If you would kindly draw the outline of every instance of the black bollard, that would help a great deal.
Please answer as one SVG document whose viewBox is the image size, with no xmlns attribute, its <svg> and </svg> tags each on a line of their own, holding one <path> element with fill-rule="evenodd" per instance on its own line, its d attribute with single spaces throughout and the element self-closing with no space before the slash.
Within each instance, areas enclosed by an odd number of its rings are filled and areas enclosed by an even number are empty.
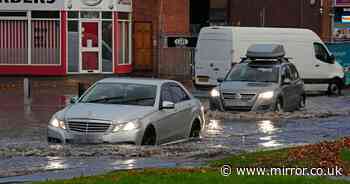
<svg viewBox="0 0 350 184">
<path fill-rule="evenodd" d="M 85 90 L 86 90 L 85 85 L 84 83 L 78 83 L 78 96 L 80 97 L 84 94 Z"/>
</svg>

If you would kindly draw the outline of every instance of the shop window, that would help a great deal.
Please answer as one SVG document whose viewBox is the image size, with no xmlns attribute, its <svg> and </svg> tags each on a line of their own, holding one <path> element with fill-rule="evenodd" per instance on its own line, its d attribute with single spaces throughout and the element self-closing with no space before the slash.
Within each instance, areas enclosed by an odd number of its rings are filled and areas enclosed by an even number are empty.
<svg viewBox="0 0 350 184">
<path fill-rule="evenodd" d="M 100 12 L 96 12 L 91 11 L 87 12 L 81 12 L 81 18 L 92 18 L 90 19 L 95 18 L 99 18 L 100 16 Z"/>
<path fill-rule="evenodd" d="M 60 18 L 60 14 L 59 11 L 32 11 L 31 16 L 32 14 L 32 18 L 39 19 L 58 19 Z"/>
<path fill-rule="evenodd" d="M 60 64 L 60 26 L 59 21 L 53 20 L 33 20 L 31 23 L 31 33 L 32 31 L 31 38 L 31 64 Z"/>
<path fill-rule="evenodd" d="M 28 25 L 26 20 L 0 20 L 0 64 L 28 64 L 28 35 L 26 34 L 28 30 Z"/>
<path fill-rule="evenodd" d="M 131 64 L 130 58 L 131 52 L 130 53 L 131 41 L 130 33 L 131 29 L 130 30 L 131 25 L 130 22 L 125 21 L 121 21 L 120 23 L 119 21 L 119 36 L 120 40 L 119 45 L 119 64 Z"/>
<path fill-rule="evenodd" d="M 77 19 L 73 21 L 68 21 L 68 63 L 68 72 L 73 73 L 79 72 L 79 32 L 78 34 L 79 26 Z"/>
<path fill-rule="evenodd" d="M 102 24 L 102 71 L 105 72 L 113 72 L 113 33 L 113 26 L 112 21 L 103 21 Z"/>
</svg>

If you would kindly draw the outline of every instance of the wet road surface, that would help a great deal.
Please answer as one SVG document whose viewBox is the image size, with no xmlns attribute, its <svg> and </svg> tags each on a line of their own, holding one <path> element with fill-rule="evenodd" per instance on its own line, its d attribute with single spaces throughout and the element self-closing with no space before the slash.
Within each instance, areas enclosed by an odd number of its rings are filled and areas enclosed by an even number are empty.
<svg viewBox="0 0 350 184">
<path fill-rule="evenodd" d="M 62 108 L 68 101 L 70 96 L 74 95 L 74 89 L 57 90 L 54 86 L 45 88 L 34 90 L 30 105 L 25 105 L 26 100 L 20 90 L 1 91 L 0 96 L 0 178 L 0 183 L 12 181 L 25 181 L 69 178 L 75 176 L 97 174 L 114 170 L 150 167 L 162 167 L 191 166 L 203 163 L 207 160 L 246 151 L 252 151 L 262 149 L 272 149 L 297 145 L 316 143 L 326 140 L 333 140 L 350 135 L 350 116 L 338 116 L 322 118 L 271 120 L 268 116 L 265 120 L 235 120 L 226 116 L 218 118 L 214 115 L 208 121 L 207 127 L 202 134 L 202 139 L 192 140 L 182 143 L 170 145 L 153 147 L 141 147 L 129 145 L 48 145 L 46 141 L 46 131 L 47 123 L 53 113 Z M 317 106 L 321 107 L 326 112 L 337 107 L 346 113 L 350 107 L 349 98 L 345 97 L 328 99 L 327 97 L 315 97 L 310 108 L 319 113 Z M 332 107 L 326 107 L 327 103 L 331 103 Z M 9 176 L 23 175 L 17 178 Z"/>
</svg>

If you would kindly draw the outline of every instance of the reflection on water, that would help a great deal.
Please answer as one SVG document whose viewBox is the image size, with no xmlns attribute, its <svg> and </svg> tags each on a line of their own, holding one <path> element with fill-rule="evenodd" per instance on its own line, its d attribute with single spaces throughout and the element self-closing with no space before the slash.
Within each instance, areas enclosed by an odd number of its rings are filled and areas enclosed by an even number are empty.
<svg viewBox="0 0 350 184">
<path fill-rule="evenodd" d="M 275 134 L 274 133 L 278 130 L 275 126 L 273 122 L 269 120 L 265 120 L 265 121 L 258 122 L 258 127 L 259 131 L 263 133 L 263 134 L 267 134 L 267 136 L 263 136 L 259 138 L 261 142 L 262 141 L 264 142 L 260 143 L 258 144 L 266 148 L 277 147 L 282 146 L 284 145 L 278 142 L 278 141 L 273 139 L 274 137 L 269 135 Z"/>
<path fill-rule="evenodd" d="M 267 134 L 271 134 L 275 132 L 277 130 L 274 125 L 272 121 L 268 120 L 264 120 L 266 121 L 262 121 L 258 123 L 259 130 L 263 133 Z"/>
<path fill-rule="evenodd" d="M 122 161 L 121 164 L 122 165 L 128 166 L 125 168 L 127 169 L 132 169 L 136 167 L 137 163 L 136 164 L 137 160 L 133 159 L 129 159 L 129 160 Z M 117 162 L 115 163 L 118 164 L 121 162 L 119 161 Z"/>
<path fill-rule="evenodd" d="M 61 170 L 69 167 L 68 166 L 67 164 L 66 166 L 64 159 L 60 158 L 56 157 L 58 158 L 49 158 L 49 159 L 46 166 L 45 165 L 45 170 Z"/>
<path fill-rule="evenodd" d="M 218 134 L 222 132 L 223 128 L 223 126 L 222 126 L 220 121 L 218 120 L 210 120 L 207 126 L 207 132 L 210 134 Z"/>
</svg>

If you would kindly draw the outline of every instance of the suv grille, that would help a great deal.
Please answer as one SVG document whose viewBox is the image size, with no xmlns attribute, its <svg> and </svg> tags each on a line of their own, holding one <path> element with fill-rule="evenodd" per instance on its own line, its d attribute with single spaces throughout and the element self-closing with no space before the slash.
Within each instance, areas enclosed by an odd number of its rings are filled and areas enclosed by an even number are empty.
<svg viewBox="0 0 350 184">
<path fill-rule="evenodd" d="M 253 99 L 256 95 L 257 94 L 246 94 L 230 93 L 223 93 L 223 95 L 224 99 L 239 100 L 245 101 L 249 101 Z"/>
<path fill-rule="evenodd" d="M 94 122 L 86 121 L 68 121 L 68 128 L 70 131 L 86 133 L 103 133 L 107 131 L 110 127 L 111 125 L 111 123 Z"/>
</svg>

